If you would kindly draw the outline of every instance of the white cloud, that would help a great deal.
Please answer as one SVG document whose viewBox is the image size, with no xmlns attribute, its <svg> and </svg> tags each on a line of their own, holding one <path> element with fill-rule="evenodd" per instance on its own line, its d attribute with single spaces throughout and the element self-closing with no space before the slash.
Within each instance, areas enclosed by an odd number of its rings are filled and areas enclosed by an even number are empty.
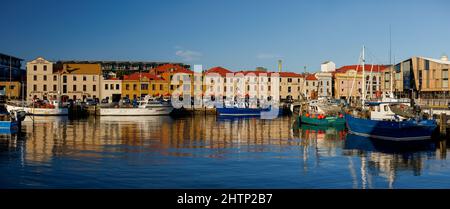
<svg viewBox="0 0 450 209">
<path fill-rule="evenodd" d="M 198 52 L 190 50 L 186 50 L 180 49 L 175 52 L 176 56 L 181 57 L 183 61 L 192 61 L 197 59 L 201 57 L 203 55 L 199 52 Z"/>
<path fill-rule="evenodd" d="M 259 59 L 272 59 L 281 58 L 282 56 L 277 54 L 265 53 L 259 53 L 256 57 Z"/>
</svg>

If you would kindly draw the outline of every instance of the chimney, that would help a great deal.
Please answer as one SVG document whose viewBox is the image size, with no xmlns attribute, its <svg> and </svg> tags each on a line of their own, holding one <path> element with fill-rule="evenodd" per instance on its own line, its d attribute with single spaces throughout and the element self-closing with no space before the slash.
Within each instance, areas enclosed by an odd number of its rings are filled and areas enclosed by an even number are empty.
<svg viewBox="0 0 450 209">
<path fill-rule="evenodd" d="M 445 54 L 441 56 L 441 61 L 448 61 L 448 56 Z"/>
<path fill-rule="evenodd" d="M 278 69 L 280 73 L 282 70 L 282 60 L 278 60 Z"/>
</svg>

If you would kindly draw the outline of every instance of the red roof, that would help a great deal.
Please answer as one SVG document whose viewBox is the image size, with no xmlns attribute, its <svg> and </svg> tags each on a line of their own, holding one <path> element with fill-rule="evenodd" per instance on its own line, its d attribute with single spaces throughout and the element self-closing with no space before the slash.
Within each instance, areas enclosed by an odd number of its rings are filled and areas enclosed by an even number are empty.
<svg viewBox="0 0 450 209">
<path fill-rule="evenodd" d="M 306 80 L 317 80 L 317 79 L 315 75 L 316 74 L 309 74 L 306 76 Z"/>
<path fill-rule="evenodd" d="M 254 71 L 239 71 L 234 73 L 235 75 L 238 74 L 246 75 L 250 74 L 254 74 L 255 76 L 259 76 L 260 74 L 264 74 L 268 76 L 272 73 L 270 72 L 260 71 L 256 71 L 252 70 Z"/>
<path fill-rule="evenodd" d="M 109 79 L 104 79 L 107 80 L 121 80 L 118 78 L 107 78 Z"/>
<path fill-rule="evenodd" d="M 216 73 L 220 74 L 220 76 L 224 77 L 229 73 L 233 73 L 233 72 L 225 68 L 221 67 L 216 67 L 212 68 L 206 71 L 206 74 L 212 73 Z"/>
<path fill-rule="evenodd" d="M 166 72 L 178 72 L 193 73 L 193 72 L 181 66 L 172 64 L 166 64 L 159 66 L 151 70 L 157 74 L 160 74 Z"/>
<path fill-rule="evenodd" d="M 280 77 L 303 77 L 303 75 L 297 73 L 291 72 L 281 72 L 279 73 Z"/>
<path fill-rule="evenodd" d="M 358 72 L 362 72 L 362 65 L 346 65 L 348 66 L 343 66 L 335 71 L 337 72 L 335 73 L 344 73 L 350 70 L 356 70 L 356 68 Z M 366 72 L 370 72 L 372 68 L 372 72 L 380 72 L 385 69 L 389 67 L 389 65 L 371 65 L 367 64 L 364 66 Z"/>
<path fill-rule="evenodd" d="M 164 80 L 164 79 L 152 74 L 148 73 L 135 73 L 128 75 L 124 75 L 123 80 L 140 80 L 138 79 L 143 78 L 145 77 L 149 79 L 150 80 Z"/>
<path fill-rule="evenodd" d="M 181 69 L 177 69 L 171 72 L 175 74 L 176 73 L 180 73 L 193 74 L 194 72 L 190 70 L 183 68 L 179 68 Z"/>
</svg>

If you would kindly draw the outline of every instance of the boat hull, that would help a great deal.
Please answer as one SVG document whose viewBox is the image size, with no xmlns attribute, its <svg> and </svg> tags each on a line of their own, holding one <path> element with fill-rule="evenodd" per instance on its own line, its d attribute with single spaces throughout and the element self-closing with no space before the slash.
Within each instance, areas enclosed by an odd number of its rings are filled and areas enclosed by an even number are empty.
<svg viewBox="0 0 450 209">
<path fill-rule="evenodd" d="M 14 134 L 18 132 L 19 130 L 19 122 L 15 121 L 0 121 L 0 134 Z"/>
<path fill-rule="evenodd" d="M 28 115 L 43 116 L 61 116 L 68 115 L 68 108 L 35 108 L 23 107 L 8 105 L 6 105 L 6 108 L 8 112 L 9 112 L 13 110 L 21 110 L 25 111 Z"/>
<path fill-rule="evenodd" d="M 173 108 L 174 107 L 156 107 L 152 108 L 100 108 L 99 112 L 100 116 L 149 116 L 164 115 L 168 115 L 172 112 Z"/>
<path fill-rule="evenodd" d="M 436 122 L 433 120 L 424 120 L 417 122 L 413 120 L 401 121 L 402 122 L 390 121 L 382 121 L 356 118 L 352 116 L 347 114 L 345 116 L 346 124 L 350 134 L 384 140 L 395 141 L 407 141 L 426 140 L 431 138 L 437 126 Z"/>
<path fill-rule="evenodd" d="M 323 119 L 311 118 L 303 115 L 301 116 L 300 117 L 300 122 L 303 124 L 315 125 L 320 126 L 334 126 L 345 125 L 345 120 L 344 118 L 336 117 L 328 117 Z"/>
</svg>

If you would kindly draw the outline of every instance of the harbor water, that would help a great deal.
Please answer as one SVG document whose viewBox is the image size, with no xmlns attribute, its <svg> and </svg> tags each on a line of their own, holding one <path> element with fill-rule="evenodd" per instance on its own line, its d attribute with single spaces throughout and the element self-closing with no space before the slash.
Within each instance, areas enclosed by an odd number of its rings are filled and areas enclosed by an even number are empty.
<svg viewBox="0 0 450 209">
<path fill-rule="evenodd" d="M 220 118 L 213 115 L 196 115 L 191 117 L 173 118 L 168 116 L 132 117 L 90 117 L 86 119 L 71 120 L 66 117 L 36 117 L 34 121 L 27 120 L 23 122 L 22 136 L 0 135 L 0 188 L 193 188 L 296 188 L 301 189 L 322 188 L 450 188 L 450 163 L 446 141 L 429 141 L 412 144 L 387 143 L 347 134 L 344 127 L 319 128 L 312 126 L 300 126 L 294 122 L 294 118 L 286 116 L 271 120 L 264 120 L 256 118 Z"/>
</svg>

